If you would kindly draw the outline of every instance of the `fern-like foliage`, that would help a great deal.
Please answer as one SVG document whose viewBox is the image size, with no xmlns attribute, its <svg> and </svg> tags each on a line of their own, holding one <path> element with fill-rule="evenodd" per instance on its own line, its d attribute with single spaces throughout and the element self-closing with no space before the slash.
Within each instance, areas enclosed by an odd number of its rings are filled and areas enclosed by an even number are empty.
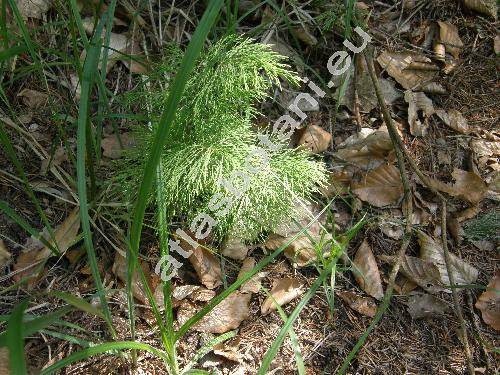
<svg viewBox="0 0 500 375">
<path fill-rule="evenodd" d="M 218 181 L 228 179 L 233 171 L 245 171 L 245 159 L 257 146 L 257 134 L 251 124 L 258 112 L 255 105 L 267 98 L 272 87 L 280 84 L 280 78 L 296 85 L 298 78 L 284 62 L 284 58 L 271 50 L 269 46 L 231 35 L 219 41 L 202 54 L 186 87 L 174 122 L 169 130 L 167 143 L 162 156 L 161 167 L 164 183 L 163 187 L 166 201 L 162 202 L 170 219 L 190 220 L 202 212 L 211 213 L 207 206 L 209 201 L 216 192 L 227 193 Z M 285 146 L 276 151 L 269 150 L 269 165 L 251 176 L 250 188 L 235 201 L 227 215 L 219 218 L 214 234 L 220 239 L 230 233 L 243 239 L 254 239 L 262 230 L 269 230 L 293 217 L 297 199 L 309 200 L 312 195 L 325 180 L 325 167 L 321 162 L 315 161 L 307 151 L 291 149 Z M 168 87 L 183 54 L 173 46 L 168 52 L 169 58 L 161 63 L 149 77 L 149 88 L 137 90 L 131 100 L 151 115 L 153 127 L 141 126 L 137 132 L 138 146 L 117 164 L 118 174 L 115 180 L 130 201 L 134 199 L 147 158 L 154 130 L 168 95 Z"/>
</svg>

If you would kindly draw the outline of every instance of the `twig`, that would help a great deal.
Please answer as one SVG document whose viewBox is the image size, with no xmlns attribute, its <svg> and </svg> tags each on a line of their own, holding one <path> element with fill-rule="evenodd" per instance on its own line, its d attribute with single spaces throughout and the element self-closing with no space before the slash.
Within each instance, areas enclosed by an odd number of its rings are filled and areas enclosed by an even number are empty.
<svg viewBox="0 0 500 375">
<path fill-rule="evenodd" d="M 358 91 L 358 87 L 360 68 L 361 63 L 360 60 L 360 56 L 362 55 L 357 54 L 354 58 L 354 80 L 353 84 L 354 88 L 354 111 L 356 119 L 358 132 L 360 132 L 362 128 L 362 121 L 360 113 L 360 103 Z"/>
<path fill-rule="evenodd" d="M 395 284 L 396 277 L 410 241 L 412 230 L 412 223 L 413 203 L 408 175 L 405 167 L 404 158 L 404 154 L 399 142 L 397 132 L 389 112 L 382 95 L 380 85 L 376 77 L 373 65 L 373 60 L 370 55 L 365 54 L 365 59 L 367 63 L 369 73 L 373 83 L 378 101 L 382 111 L 383 117 L 388 129 L 391 140 L 395 150 L 396 156 L 404 191 L 404 199 L 406 204 L 405 217 L 406 222 L 404 230 L 404 235 L 399 249 L 396 255 L 396 259 L 389 276 L 389 279 L 382 303 L 379 307 L 375 316 L 368 328 L 364 332 L 343 362 L 342 366 L 338 373 L 342 374 L 345 373 L 350 363 L 354 358 L 359 350 L 364 344 L 367 338 L 376 326 L 389 306 L 392 296 Z"/>
</svg>

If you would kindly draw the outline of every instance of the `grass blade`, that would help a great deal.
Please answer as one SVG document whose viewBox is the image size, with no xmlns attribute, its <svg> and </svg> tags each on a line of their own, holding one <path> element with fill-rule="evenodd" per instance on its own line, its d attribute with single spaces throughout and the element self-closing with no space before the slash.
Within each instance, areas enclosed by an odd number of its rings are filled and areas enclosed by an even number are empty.
<svg viewBox="0 0 500 375">
<path fill-rule="evenodd" d="M 6 340 L 9 351 L 9 359 L 10 371 L 12 375 L 24 375 L 27 373 L 24 352 L 24 328 L 23 319 L 24 311 L 28 304 L 28 300 L 25 300 L 18 304 L 12 313 L 7 324 Z"/>
<path fill-rule="evenodd" d="M 69 304 L 83 311 L 99 317 L 106 320 L 106 318 L 101 310 L 100 310 L 85 300 L 66 292 L 54 291 L 48 294 L 54 296 L 63 300 Z"/>
</svg>

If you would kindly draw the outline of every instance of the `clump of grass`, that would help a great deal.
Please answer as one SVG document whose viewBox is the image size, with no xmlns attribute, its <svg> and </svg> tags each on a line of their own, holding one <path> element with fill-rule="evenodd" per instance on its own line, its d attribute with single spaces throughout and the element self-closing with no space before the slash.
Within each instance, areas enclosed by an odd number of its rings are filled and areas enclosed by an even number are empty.
<svg viewBox="0 0 500 375">
<path fill-rule="evenodd" d="M 469 221 L 464 227 L 464 232 L 466 237 L 472 240 L 500 240 L 500 210 L 493 210 L 481 215 L 476 218 Z"/>
<path fill-rule="evenodd" d="M 299 79 L 284 62 L 284 58 L 271 50 L 269 46 L 235 36 L 228 36 L 219 41 L 201 55 L 183 93 L 175 119 L 168 131 L 168 140 L 162 154 L 160 168 L 163 176 L 162 193 L 168 221 L 177 218 L 189 221 L 201 212 L 209 212 L 208 203 L 215 193 L 228 194 L 220 184 L 221 179 L 228 180 L 234 171 L 247 171 L 246 159 L 258 145 L 258 133 L 253 129 L 252 121 L 259 114 L 256 105 L 269 96 L 269 90 L 280 83 L 280 78 L 296 85 Z M 283 145 L 279 150 L 269 150 L 269 165 L 250 175 L 250 187 L 239 197 L 233 197 L 234 203 L 226 215 L 219 218 L 215 233 L 217 238 L 221 238 L 230 233 L 243 239 L 252 240 L 262 231 L 272 229 L 277 225 L 294 217 L 296 199 L 309 200 L 317 189 L 325 180 L 325 167 L 321 162 L 314 160 L 307 151 L 288 148 L 282 141 L 272 138 L 273 143 Z M 117 166 L 117 182 L 128 200 L 134 202 L 159 118 L 168 97 L 170 80 L 177 70 L 183 54 L 177 47 L 170 47 L 167 53 L 168 57 L 154 69 L 149 78 L 148 85 L 132 94 L 131 101 L 138 104 L 144 111 L 152 114 L 151 126 L 139 125 L 136 130 L 138 144 Z"/>
</svg>

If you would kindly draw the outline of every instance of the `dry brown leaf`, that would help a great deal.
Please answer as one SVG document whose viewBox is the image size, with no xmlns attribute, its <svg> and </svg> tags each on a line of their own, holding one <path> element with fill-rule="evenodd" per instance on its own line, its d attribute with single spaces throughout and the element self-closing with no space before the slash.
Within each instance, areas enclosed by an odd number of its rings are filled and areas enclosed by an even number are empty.
<svg viewBox="0 0 500 375">
<path fill-rule="evenodd" d="M 300 281 L 294 278 L 284 278 L 273 281 L 273 286 L 270 292 L 272 299 L 269 295 L 261 306 L 261 312 L 263 316 L 277 309 L 276 302 L 280 307 L 298 297 L 303 293 L 302 284 Z"/>
<path fill-rule="evenodd" d="M 247 281 L 240 287 L 240 291 L 244 293 L 258 293 L 261 287 L 261 280 L 265 277 L 266 273 L 264 272 L 258 272 Z M 237 277 L 237 280 L 241 280 L 245 274 L 249 272 L 255 267 L 256 263 L 255 259 L 253 257 L 249 257 L 244 260 L 240 270 Z"/>
<path fill-rule="evenodd" d="M 9 355 L 9 351 L 7 347 L 0 347 L 0 375 L 10 375 L 10 368 Z"/>
<path fill-rule="evenodd" d="M 449 127 L 454 130 L 462 134 L 469 134 L 470 131 L 467 120 L 460 111 L 451 109 L 453 110 L 446 111 L 441 109 L 435 111 L 436 115 Z"/>
<path fill-rule="evenodd" d="M 291 30 L 294 35 L 300 40 L 306 44 L 310 46 L 314 46 L 318 44 L 318 40 L 317 39 L 311 32 L 308 27 L 304 24 L 300 25 L 302 26 L 292 28 Z"/>
<path fill-rule="evenodd" d="M 48 99 L 48 95 L 45 93 L 38 91 L 30 89 L 23 89 L 17 96 L 22 98 L 24 102 L 28 107 L 33 108 L 37 108 L 42 106 L 46 104 Z"/>
<path fill-rule="evenodd" d="M 233 338 L 227 342 L 223 342 L 218 344 L 214 346 L 214 350 L 213 351 L 215 355 L 221 356 L 231 361 L 240 363 L 244 356 L 238 351 L 240 344 L 240 338 Z"/>
<path fill-rule="evenodd" d="M 303 133 L 298 143 L 301 146 L 309 150 L 314 153 L 320 153 L 327 150 L 330 144 L 332 138 L 331 134 L 320 127 L 316 125 L 312 124 L 307 127 Z"/>
<path fill-rule="evenodd" d="M 368 294 L 376 299 L 381 300 L 384 294 L 382 284 L 378 267 L 370 245 L 366 239 L 365 239 L 357 251 L 353 263 L 353 274 L 359 286 Z"/>
<path fill-rule="evenodd" d="M 500 332 L 500 272 L 497 271 L 496 275 L 490 282 L 487 287 L 487 290 L 480 295 L 475 305 L 475 307 L 481 311 L 483 320 L 484 322 L 496 330 Z"/>
<path fill-rule="evenodd" d="M 390 205 L 395 205 L 399 202 L 403 195 L 403 187 L 398 168 L 392 165 L 384 165 L 369 172 L 358 182 L 352 182 L 351 185 L 352 192 L 362 200 L 374 206 L 379 207 Z"/>
<path fill-rule="evenodd" d="M 23 278 L 30 276 L 34 276 L 27 285 L 31 287 L 39 275 L 39 272 L 34 272 L 33 266 L 34 266 L 52 255 L 52 251 L 47 247 L 43 247 L 40 251 L 40 247 L 34 247 L 33 249 L 22 253 L 18 256 L 16 263 L 14 266 L 14 270 L 24 270 L 14 275 L 14 281 L 19 281 Z M 66 252 L 71 244 L 75 241 L 80 227 L 79 210 L 77 206 L 69 215 L 59 227 L 54 231 L 55 245 L 52 240 L 48 242 L 56 246 L 63 255 Z"/>
<path fill-rule="evenodd" d="M 200 246 L 195 249 L 191 248 L 193 253 L 188 257 L 201 282 L 204 285 L 209 289 L 214 289 L 222 284 L 222 273 L 219 259 L 210 251 Z M 185 249 L 188 247 L 181 246 Z"/>
<path fill-rule="evenodd" d="M 500 157 L 500 142 L 493 142 L 487 141 L 480 139 L 473 139 L 468 143 L 473 151 L 479 167 L 483 168 L 487 167 L 497 171 L 500 170 L 500 163 L 497 161 Z"/>
<path fill-rule="evenodd" d="M 382 68 L 386 70 L 390 76 L 394 78 L 403 88 L 413 90 L 420 90 L 429 93 L 446 93 L 445 88 L 432 81 L 437 77 L 439 69 L 430 59 L 422 55 L 410 53 L 392 53 L 385 51 L 376 58 Z M 411 68 L 412 63 L 415 67 L 417 64 L 419 69 Z"/>
<path fill-rule="evenodd" d="M 497 19 L 497 0 L 462 0 L 465 8 L 491 17 Z"/>
<path fill-rule="evenodd" d="M 440 299 L 436 297 L 429 294 L 418 294 L 410 296 L 410 297 L 407 303 L 408 311 L 413 319 L 417 319 L 437 316 L 442 315 L 448 310 L 448 305 Z"/>
<path fill-rule="evenodd" d="M 403 295 L 407 295 L 418 287 L 418 285 L 408 278 L 401 274 L 398 274 L 395 284 L 394 288 L 398 294 Z"/>
<path fill-rule="evenodd" d="M 410 280 L 422 288 L 430 293 L 436 293 L 444 291 L 444 288 L 441 281 L 441 276 L 438 267 L 432 263 L 413 256 L 405 256 L 402 261 L 400 269 L 401 273 Z M 391 256 L 381 255 L 380 254 L 379 259 L 390 264 L 394 264 L 395 258 Z"/>
<path fill-rule="evenodd" d="M 444 257 L 444 251 L 441 246 L 432 238 L 423 232 L 419 231 L 417 233 L 418 241 L 420 245 L 420 258 L 423 260 L 436 265 L 439 271 L 442 284 L 448 286 L 450 283 Z M 454 276 L 455 285 L 466 285 L 473 284 L 477 279 L 479 274 L 478 270 L 455 255 L 450 252 L 450 266 Z M 451 292 L 451 289 L 446 291 Z"/>
<path fill-rule="evenodd" d="M 451 54 L 455 59 L 458 59 L 461 48 L 463 48 L 463 43 L 458 34 L 458 30 L 456 26 L 448 22 L 438 21 L 439 29 L 439 42 L 445 46 L 447 52 Z"/>
<path fill-rule="evenodd" d="M 249 303 L 251 298 L 251 294 L 246 294 L 235 291 L 227 297 L 197 323 L 193 327 L 196 331 L 213 333 L 214 334 L 221 334 L 236 328 L 246 319 L 250 316 Z M 189 301 L 184 300 L 177 313 L 177 317 L 179 324 L 183 324 L 196 313 L 198 309 L 196 305 Z"/>
<path fill-rule="evenodd" d="M 130 149 L 136 144 L 136 140 L 131 133 L 120 133 L 119 136 L 120 140 L 119 142 L 117 134 L 112 134 L 104 137 L 101 142 L 101 146 L 103 150 L 103 156 L 113 159 L 117 159 L 121 157 L 124 150 Z M 121 140 L 121 146 L 119 145 Z"/>
<path fill-rule="evenodd" d="M 11 255 L 9 251 L 7 249 L 2 239 L 0 239 L 0 270 L 8 263 L 11 257 Z"/>
<path fill-rule="evenodd" d="M 349 305 L 349 307 L 361 314 L 370 317 L 374 317 L 376 313 L 377 307 L 376 303 L 372 298 L 360 296 L 353 292 L 349 291 L 340 291 L 336 293 L 341 299 Z"/>
<path fill-rule="evenodd" d="M 52 0 L 14 0 L 22 17 L 25 20 L 29 18 L 42 19 L 43 15 L 49 10 L 52 4 Z"/>
<path fill-rule="evenodd" d="M 242 260 L 246 258 L 249 248 L 248 246 L 244 244 L 242 240 L 235 237 L 229 237 L 225 242 L 222 247 L 222 254 L 226 257 L 237 260 Z"/>
<path fill-rule="evenodd" d="M 354 164 L 366 170 L 376 168 L 392 158 L 393 152 L 393 145 L 386 127 L 382 125 L 379 129 L 375 130 L 368 128 L 362 128 L 360 132 L 355 135 L 350 137 L 338 146 L 337 151 L 334 155 L 338 158 Z"/>
<path fill-rule="evenodd" d="M 410 131 L 412 135 L 417 136 L 426 136 L 428 129 L 428 120 L 435 112 L 433 105 L 432 100 L 425 95 L 424 93 L 420 92 L 413 92 L 408 89 L 405 93 L 404 98 L 408 105 L 408 122 L 410 126 Z M 421 111 L 423 118 L 423 124 L 420 120 L 418 115 Z"/>
<path fill-rule="evenodd" d="M 435 189 L 474 204 L 478 203 L 484 198 L 488 191 L 487 186 L 480 176 L 472 172 L 465 171 L 455 168 L 452 174 L 453 179 L 456 181 L 452 184 L 445 183 L 441 181 L 429 178 L 428 179 L 429 184 Z"/>
<path fill-rule="evenodd" d="M 106 71 L 108 71 L 115 65 L 117 61 L 122 60 L 126 60 L 130 59 L 125 55 L 132 44 L 132 40 L 128 36 L 124 34 L 119 34 L 111 32 L 109 42 L 109 48 L 103 47 L 100 58 L 99 65 L 100 70 L 103 58 L 103 54 L 106 49 L 108 54 L 108 58 L 106 67 Z M 84 61 L 86 57 L 86 50 L 84 50 L 80 56 L 80 61 Z"/>
</svg>

